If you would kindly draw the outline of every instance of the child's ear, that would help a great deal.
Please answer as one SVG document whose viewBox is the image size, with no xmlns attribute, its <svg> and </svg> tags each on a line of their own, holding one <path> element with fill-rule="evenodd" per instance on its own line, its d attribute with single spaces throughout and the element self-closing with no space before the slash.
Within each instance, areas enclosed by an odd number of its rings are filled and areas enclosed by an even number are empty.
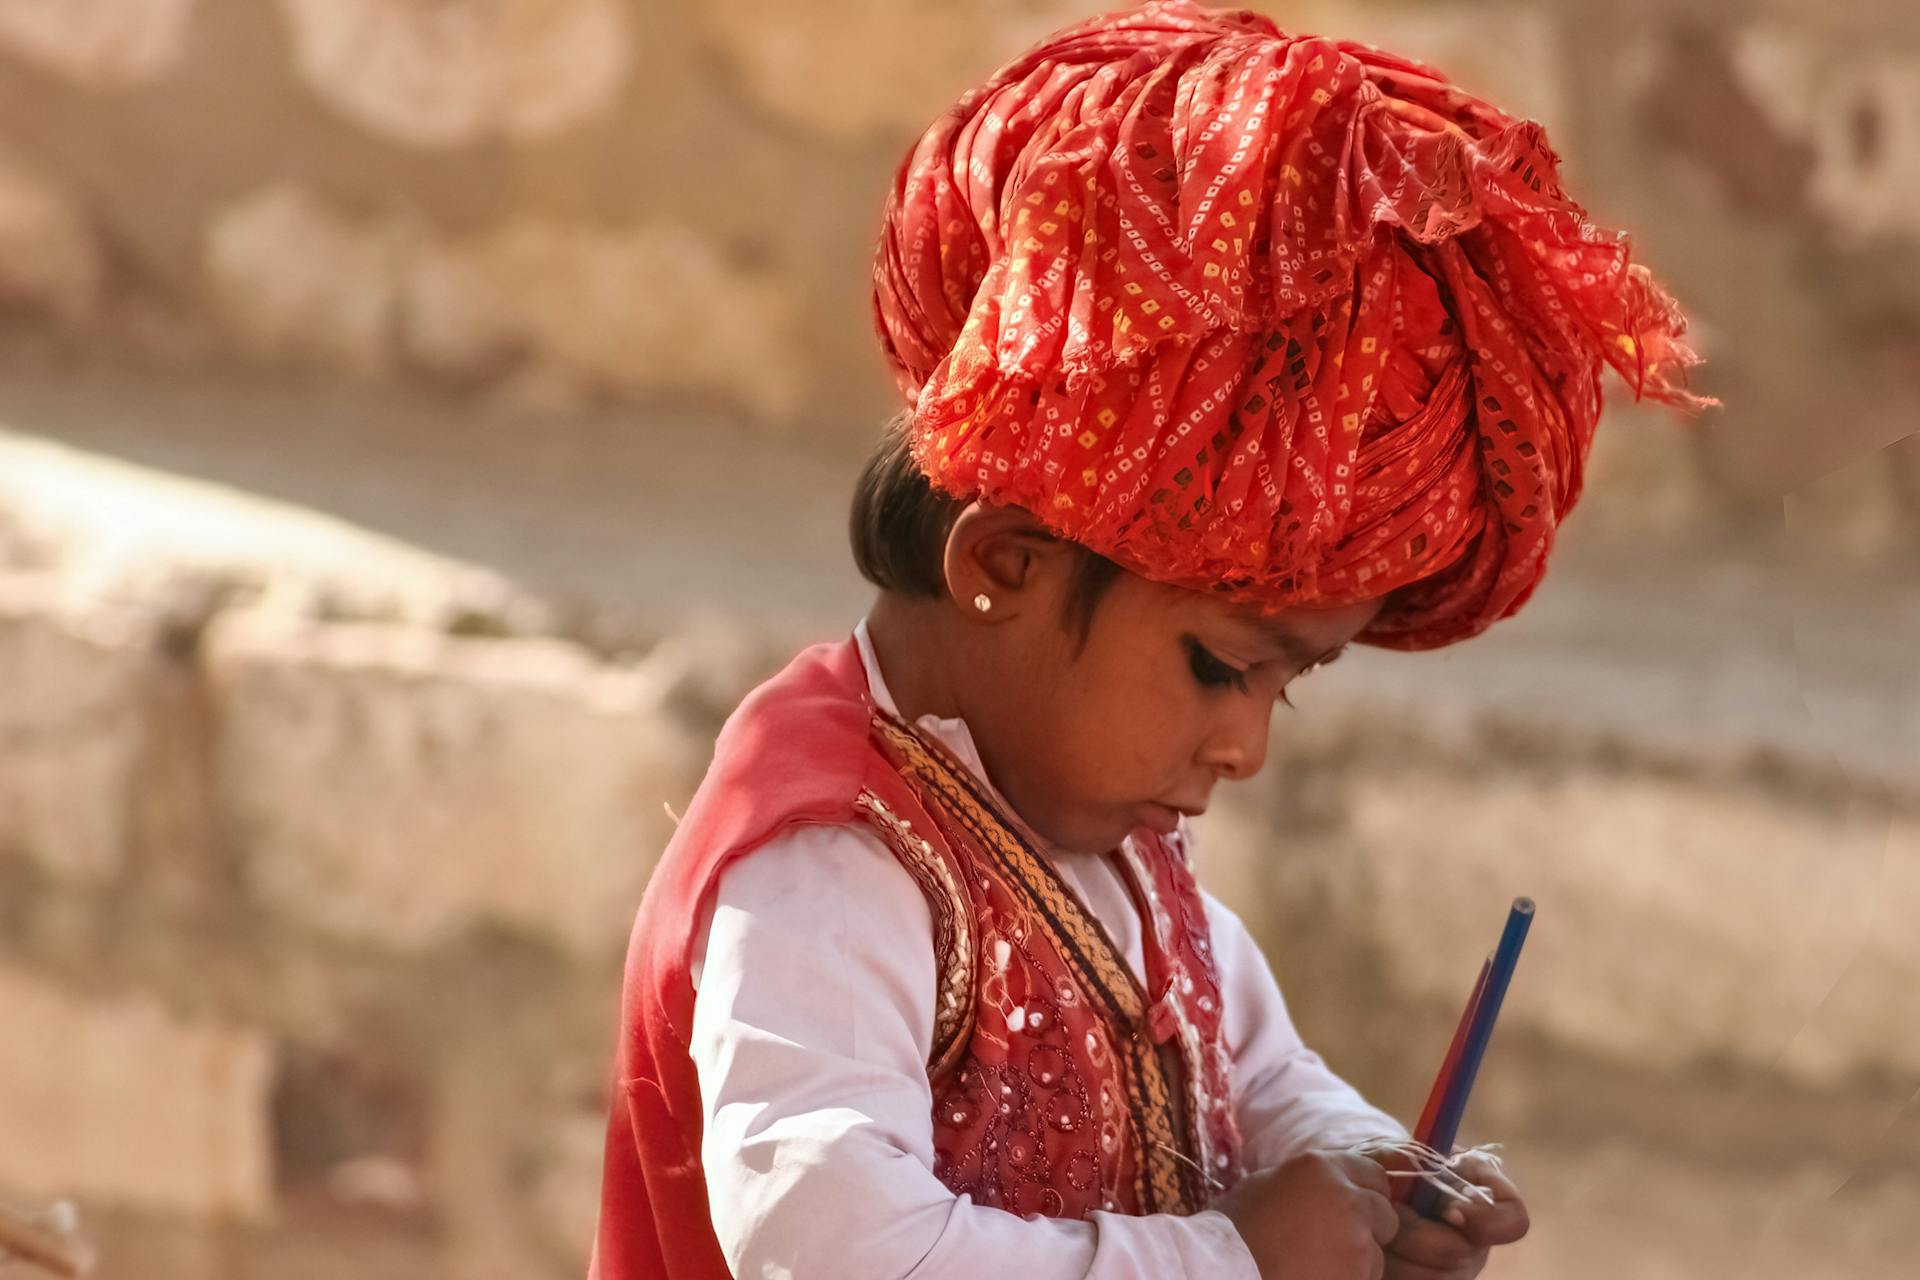
<svg viewBox="0 0 1920 1280">
<path fill-rule="evenodd" d="M 1030 513 L 1019 507 L 989 505 L 975 501 L 958 515 L 948 535 L 943 566 L 950 600 L 971 618 L 990 621 L 1017 616 L 1038 596 L 1058 592 L 1057 578 L 1072 561 L 1072 547 L 1045 529 Z M 989 603 L 986 609 L 977 604 L 982 597 Z"/>
</svg>

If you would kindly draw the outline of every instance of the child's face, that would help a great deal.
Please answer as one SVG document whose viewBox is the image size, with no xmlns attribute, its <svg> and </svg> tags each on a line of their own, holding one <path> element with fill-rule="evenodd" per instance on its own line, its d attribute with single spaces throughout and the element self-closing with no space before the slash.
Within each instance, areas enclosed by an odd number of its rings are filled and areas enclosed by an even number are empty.
<svg viewBox="0 0 1920 1280">
<path fill-rule="evenodd" d="M 1260 619 L 1252 611 L 1197 592 L 1159 585 L 1124 571 L 1098 604 L 1084 649 L 1078 653 L 1057 609 L 1066 583 L 1062 572 L 1052 590 L 1031 593 L 1019 616 L 984 630 L 991 636 L 986 687 L 975 692 L 969 719 L 990 774 L 1018 812 L 1040 834 L 1067 851 L 1104 852 L 1137 826 L 1171 831 L 1179 812 L 1198 813 L 1208 805 L 1217 780 L 1249 778 L 1264 763 L 1273 708 L 1288 682 L 1318 662 L 1329 660 L 1376 616 L 1382 600 L 1326 609 L 1286 611 Z"/>
</svg>

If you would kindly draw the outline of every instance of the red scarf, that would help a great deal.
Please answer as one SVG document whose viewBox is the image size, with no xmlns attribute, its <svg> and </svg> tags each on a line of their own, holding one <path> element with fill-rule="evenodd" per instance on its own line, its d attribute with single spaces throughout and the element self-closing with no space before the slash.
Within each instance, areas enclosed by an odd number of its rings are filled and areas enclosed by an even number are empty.
<svg viewBox="0 0 1920 1280">
<path fill-rule="evenodd" d="M 913 413 L 912 448 L 923 471 L 948 494 L 1024 506 L 1054 530 L 1153 580 L 1210 591 L 1270 609 L 1358 602 L 1418 583 L 1362 632 L 1362 642 L 1412 650 L 1455 642 L 1518 610 L 1540 579 L 1558 522 L 1575 506 L 1601 405 L 1600 372 L 1610 363 L 1641 394 L 1693 411 L 1712 403 L 1673 381 L 1698 358 L 1682 342 L 1684 316 L 1615 232 L 1595 226 L 1559 183 L 1559 161 L 1542 130 L 1450 85 L 1434 68 L 1359 43 L 1284 33 L 1266 16 L 1166 0 L 1093 19 L 1047 39 L 965 96 L 921 138 L 899 169 L 874 260 L 874 306 L 881 338 Z"/>
<path fill-rule="evenodd" d="M 1148 983 L 1143 988 L 1097 922 L 976 779 L 935 742 L 874 706 L 854 643 L 810 649 L 747 699 L 720 734 L 711 768 L 647 887 L 629 950 L 593 1277 L 603 1280 L 722 1280 L 729 1275 L 712 1227 L 700 1159 L 701 1101 L 688 1047 L 694 1000 L 690 971 L 694 924 L 704 916 L 721 870 L 797 822 L 869 823 L 920 884 L 932 910 L 939 981 L 931 1072 L 936 1173 L 953 1191 L 1016 1213 L 1078 1218 L 1093 1210 L 1193 1213 L 1241 1174 L 1216 978 L 1202 903 L 1182 851 L 1144 830 L 1114 855 L 1143 912 Z"/>
</svg>

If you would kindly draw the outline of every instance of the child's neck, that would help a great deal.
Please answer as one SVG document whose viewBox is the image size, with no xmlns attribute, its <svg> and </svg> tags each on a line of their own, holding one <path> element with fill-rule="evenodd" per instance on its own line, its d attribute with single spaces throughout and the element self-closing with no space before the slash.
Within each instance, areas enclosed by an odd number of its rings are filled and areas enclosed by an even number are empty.
<svg viewBox="0 0 1920 1280">
<path fill-rule="evenodd" d="M 930 714 L 941 718 L 962 718 L 965 713 L 949 678 L 955 670 L 952 638 L 943 624 L 940 602 L 919 600 L 883 591 L 867 614 L 868 633 L 889 691 L 902 718 L 910 723 Z"/>
<path fill-rule="evenodd" d="M 954 621 L 941 602 L 917 599 L 883 591 L 867 614 L 868 635 L 899 716 L 911 724 L 926 715 L 967 721 L 966 703 L 959 680 L 968 670 L 968 657 Z M 1006 814 L 1034 847 L 1055 855 L 1064 852 L 1028 824 L 1007 801 Z M 1004 790 L 994 777 L 989 744 L 978 736 L 978 727 L 969 722 L 968 729 L 990 782 L 1005 800 Z"/>
</svg>

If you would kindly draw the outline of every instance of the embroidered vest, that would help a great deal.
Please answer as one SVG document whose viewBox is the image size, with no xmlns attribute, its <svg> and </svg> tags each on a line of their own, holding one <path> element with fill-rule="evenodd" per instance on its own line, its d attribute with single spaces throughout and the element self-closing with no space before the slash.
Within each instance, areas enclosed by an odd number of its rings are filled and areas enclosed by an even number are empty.
<svg viewBox="0 0 1920 1280">
<path fill-rule="evenodd" d="M 690 973 L 693 932 L 723 868 L 798 822 L 870 824 L 918 882 L 931 908 L 939 985 L 930 1069 L 937 1176 L 957 1193 L 1016 1213 L 1075 1218 L 1092 1211 L 1193 1213 L 1241 1175 L 1217 978 L 1202 903 L 1181 844 L 1141 829 L 1110 854 L 1143 916 L 1144 988 L 1102 927 L 971 773 L 937 741 L 874 705 L 853 641 L 810 648 L 743 702 L 717 739 L 714 761 L 648 884 L 630 942 L 604 1164 L 601 1218 L 589 1275 L 598 1280 L 725 1280 L 729 1274 L 712 1229 L 700 1159 L 701 1101 L 688 1047 L 694 996 Z"/>
<path fill-rule="evenodd" d="M 871 715 L 876 745 L 914 794 L 935 830 L 918 832 L 869 790 L 860 806 L 920 884 L 933 911 L 940 982 L 932 1063 L 936 1173 L 956 1193 L 1021 1214 L 1079 1218 L 1095 1208 L 1131 1213 L 1193 1213 L 1238 1174 L 1238 1136 L 1232 1118 L 1227 1057 L 1220 1036 L 1220 999 L 1203 909 L 1184 854 L 1171 842 L 1141 830 L 1111 855 L 1143 915 L 1148 985 L 1144 992 L 1119 949 L 1048 862 L 1025 841 L 976 777 L 936 740 L 876 708 Z"/>
</svg>

